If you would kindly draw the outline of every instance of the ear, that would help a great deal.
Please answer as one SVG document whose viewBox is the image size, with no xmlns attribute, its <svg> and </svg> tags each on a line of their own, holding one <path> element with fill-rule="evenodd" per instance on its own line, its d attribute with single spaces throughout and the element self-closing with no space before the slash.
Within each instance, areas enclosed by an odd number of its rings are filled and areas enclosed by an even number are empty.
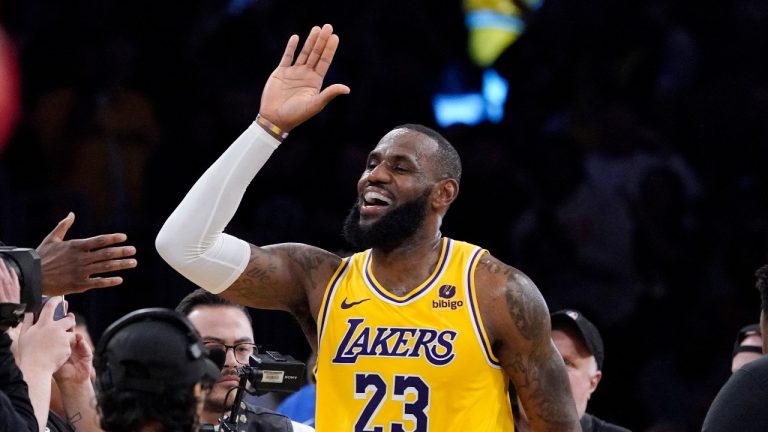
<svg viewBox="0 0 768 432">
<path fill-rule="evenodd" d="M 459 184 L 453 179 L 444 179 L 435 184 L 435 191 L 433 195 L 433 204 L 439 208 L 446 208 L 457 198 L 459 191 Z"/>
<path fill-rule="evenodd" d="M 595 373 L 590 376 L 590 381 L 589 392 L 590 396 L 596 389 L 602 377 L 602 371 L 598 370 Z"/>
</svg>

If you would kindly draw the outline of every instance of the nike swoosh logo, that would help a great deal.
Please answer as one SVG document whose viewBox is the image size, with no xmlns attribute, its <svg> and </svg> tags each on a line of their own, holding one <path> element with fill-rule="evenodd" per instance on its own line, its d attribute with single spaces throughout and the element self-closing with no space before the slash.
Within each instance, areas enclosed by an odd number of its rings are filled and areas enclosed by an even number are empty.
<svg viewBox="0 0 768 432">
<path fill-rule="evenodd" d="M 348 309 L 364 302 L 370 300 L 370 298 L 366 298 L 362 300 L 349 303 L 347 303 L 347 299 L 346 298 L 342 300 L 341 307 L 343 309 Z"/>
</svg>

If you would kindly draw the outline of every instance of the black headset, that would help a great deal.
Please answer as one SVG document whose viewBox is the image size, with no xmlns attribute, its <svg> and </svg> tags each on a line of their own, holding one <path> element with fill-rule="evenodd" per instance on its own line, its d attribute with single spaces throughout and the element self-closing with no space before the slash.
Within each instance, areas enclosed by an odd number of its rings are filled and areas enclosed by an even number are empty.
<svg viewBox="0 0 768 432">
<path fill-rule="evenodd" d="M 97 372 L 97 388 L 101 390 L 112 387 L 113 383 L 111 371 L 109 367 L 109 360 L 106 356 L 107 347 L 114 336 L 126 327 L 139 322 L 150 321 L 169 323 L 178 329 L 185 336 L 188 343 L 186 350 L 187 355 L 192 361 L 204 360 L 205 354 L 204 347 L 197 330 L 186 317 L 171 309 L 157 307 L 140 309 L 129 313 L 116 321 L 107 328 L 100 338 L 94 353 L 94 367 Z M 153 380 L 136 378 L 126 378 L 130 386 L 135 389 L 156 392 L 165 387 L 166 383 Z"/>
</svg>

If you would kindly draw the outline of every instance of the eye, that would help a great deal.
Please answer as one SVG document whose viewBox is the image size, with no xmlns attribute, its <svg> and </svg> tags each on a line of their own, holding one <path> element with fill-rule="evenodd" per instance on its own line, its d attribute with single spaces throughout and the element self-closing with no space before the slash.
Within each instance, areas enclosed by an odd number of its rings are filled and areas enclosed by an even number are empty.
<svg viewBox="0 0 768 432">
<path fill-rule="evenodd" d="M 377 158 L 371 157 L 366 161 L 365 170 L 367 171 L 371 171 L 377 167 L 381 162 Z"/>
<path fill-rule="evenodd" d="M 250 354 L 250 353 L 252 350 L 252 345 L 248 344 L 241 344 L 236 347 L 238 353 Z"/>
<path fill-rule="evenodd" d="M 216 342 L 212 342 L 208 341 L 209 342 L 204 342 L 204 345 L 205 349 L 210 350 L 225 350 L 224 346 L 221 344 Z"/>
</svg>

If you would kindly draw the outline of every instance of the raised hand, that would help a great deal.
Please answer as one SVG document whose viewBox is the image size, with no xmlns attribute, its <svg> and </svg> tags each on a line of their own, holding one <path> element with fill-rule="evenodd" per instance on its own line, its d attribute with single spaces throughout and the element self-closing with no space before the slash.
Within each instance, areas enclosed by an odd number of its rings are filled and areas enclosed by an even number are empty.
<svg viewBox="0 0 768 432">
<path fill-rule="evenodd" d="M 65 235 L 74 222 L 76 216 L 71 212 L 48 235 L 38 247 L 37 251 L 41 258 L 43 293 L 49 296 L 62 295 L 83 292 L 95 288 L 115 287 L 123 282 L 122 277 L 92 277 L 98 274 L 117 271 L 136 267 L 137 259 L 129 258 L 137 252 L 133 246 L 114 246 L 127 240 L 127 236 L 122 233 L 104 234 L 85 239 L 64 240 Z"/>
<path fill-rule="evenodd" d="M 312 28 L 300 52 L 294 61 L 294 55 L 300 39 L 296 34 L 290 37 L 278 67 L 273 71 L 266 83 L 262 93 L 260 115 L 285 131 L 289 131 L 321 111 L 336 96 L 349 93 L 350 89 L 346 85 L 334 84 L 321 90 L 323 81 L 332 61 L 339 43 L 339 36 L 333 33 L 333 27 L 327 23 L 321 28 L 316 26 Z"/>
</svg>

